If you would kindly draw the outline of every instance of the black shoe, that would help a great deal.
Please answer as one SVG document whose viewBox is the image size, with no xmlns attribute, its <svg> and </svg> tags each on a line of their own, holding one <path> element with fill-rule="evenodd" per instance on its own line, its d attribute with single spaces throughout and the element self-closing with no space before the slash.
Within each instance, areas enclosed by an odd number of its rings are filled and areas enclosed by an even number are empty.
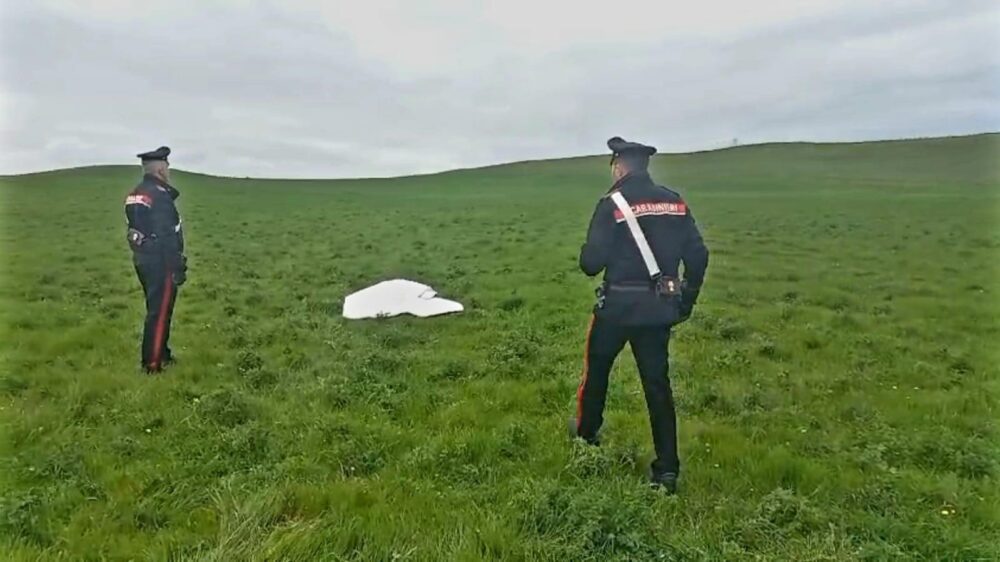
<svg viewBox="0 0 1000 562">
<path fill-rule="evenodd" d="M 155 367 L 145 364 L 141 364 L 141 367 L 145 373 L 145 374 L 150 375 L 158 374 L 168 367 L 176 363 L 176 358 L 172 356 L 168 356 L 160 361 L 159 365 Z"/>
<path fill-rule="evenodd" d="M 653 488 L 662 490 L 669 495 L 673 495 L 677 493 L 677 486 L 678 474 L 671 472 L 667 472 L 663 473 L 654 473 L 651 477 L 650 484 Z"/>
<path fill-rule="evenodd" d="M 575 439 L 579 438 L 584 440 L 588 444 L 596 446 L 600 446 L 600 432 L 593 438 L 587 438 L 579 435 L 578 430 L 578 421 L 576 417 L 570 417 L 568 421 L 568 432 L 570 439 Z"/>
</svg>

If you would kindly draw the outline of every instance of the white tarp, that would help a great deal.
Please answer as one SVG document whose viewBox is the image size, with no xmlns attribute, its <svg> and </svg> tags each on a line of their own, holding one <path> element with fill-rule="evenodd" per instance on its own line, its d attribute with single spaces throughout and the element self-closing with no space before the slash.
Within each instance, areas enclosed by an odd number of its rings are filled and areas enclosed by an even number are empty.
<svg viewBox="0 0 1000 562">
<path fill-rule="evenodd" d="M 349 319 L 356 319 L 390 317 L 402 314 L 410 314 L 420 317 L 428 317 L 464 311 L 464 306 L 459 303 L 437 297 L 436 291 L 427 285 L 403 279 L 395 279 L 382 282 L 349 295 L 344 299 L 343 316 Z"/>
</svg>

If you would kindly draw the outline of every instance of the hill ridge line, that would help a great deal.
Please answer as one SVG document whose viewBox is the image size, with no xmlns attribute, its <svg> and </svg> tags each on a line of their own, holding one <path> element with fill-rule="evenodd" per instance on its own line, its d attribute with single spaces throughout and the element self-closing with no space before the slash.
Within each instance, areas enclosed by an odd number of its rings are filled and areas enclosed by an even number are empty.
<svg viewBox="0 0 1000 562">
<path fill-rule="evenodd" d="M 395 176 L 383 176 L 328 178 L 296 178 L 233 176 L 187 170 L 175 167 L 175 172 L 211 178 L 236 180 L 313 182 L 324 181 L 382 181 L 435 176 L 470 171 L 485 170 L 527 164 L 606 158 L 607 154 L 584 155 L 531 159 L 450 169 L 441 171 Z M 829 147 L 889 144 L 952 140 L 982 137 L 1000 136 L 1000 131 L 988 131 L 984 132 L 954 135 L 897 138 L 856 141 L 770 141 L 683 152 L 659 152 L 654 158 L 668 156 L 672 157 L 701 155 L 773 147 L 791 147 L 798 146 Z M 90 164 L 15 174 L 0 174 L 0 179 L 13 179 L 39 175 L 102 169 L 133 169 L 138 165 L 118 164 Z"/>
</svg>

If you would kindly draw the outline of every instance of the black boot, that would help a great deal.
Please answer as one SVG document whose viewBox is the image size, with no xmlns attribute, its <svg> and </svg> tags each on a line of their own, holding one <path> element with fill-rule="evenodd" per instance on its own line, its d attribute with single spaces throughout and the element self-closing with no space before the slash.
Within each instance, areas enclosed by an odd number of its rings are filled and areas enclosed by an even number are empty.
<svg viewBox="0 0 1000 562">
<path fill-rule="evenodd" d="M 588 444 L 596 446 L 600 446 L 600 432 L 593 438 L 586 438 L 578 434 L 578 421 L 576 417 L 570 417 L 568 421 L 568 433 L 570 438 L 573 439 L 579 438 L 584 440 Z"/>
<path fill-rule="evenodd" d="M 677 491 L 677 485 L 678 475 L 672 472 L 656 473 L 654 472 L 651 477 L 650 483 L 653 488 L 661 489 L 669 495 L 674 495 Z"/>
</svg>

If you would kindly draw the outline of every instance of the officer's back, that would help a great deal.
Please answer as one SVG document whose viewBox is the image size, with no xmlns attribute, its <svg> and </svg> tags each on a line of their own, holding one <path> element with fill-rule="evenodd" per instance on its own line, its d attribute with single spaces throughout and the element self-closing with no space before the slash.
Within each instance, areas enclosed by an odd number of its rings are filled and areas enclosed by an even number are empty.
<svg viewBox="0 0 1000 562">
<path fill-rule="evenodd" d="M 685 203 L 677 192 L 654 184 L 648 173 L 632 173 L 620 187 L 619 191 L 629 203 L 648 241 L 663 275 L 676 278 L 686 249 L 691 257 L 695 248 L 688 247 L 701 243 L 698 231 L 691 228 L 691 220 Z M 626 225 L 621 211 L 617 209 L 609 198 L 605 198 L 606 203 L 601 204 L 610 208 L 615 225 L 608 251 L 605 280 L 610 283 L 643 283 L 649 280 L 649 273 L 634 240 Z M 591 270 L 594 275 L 600 271 Z M 697 236 L 699 240 L 691 240 Z"/>
<path fill-rule="evenodd" d="M 671 324 L 691 313 L 686 305 L 692 305 L 702 284 L 708 260 L 708 253 L 690 210 L 679 194 L 655 183 L 647 171 L 638 168 L 617 181 L 599 203 L 592 219 L 587 241 L 580 253 L 580 267 L 587 275 L 597 275 L 604 269 L 604 291 L 608 294 L 617 292 L 616 296 L 607 300 L 609 310 L 597 311 L 610 319 L 625 325 Z M 641 290 L 651 288 L 651 275 L 623 214 L 610 196 L 616 192 L 620 193 L 628 203 L 647 240 L 663 278 L 676 281 L 680 290 L 680 265 L 684 263 L 684 299 L 677 298 L 678 312 L 665 319 L 660 306 L 658 310 L 646 306 L 660 302 L 648 291 Z"/>
</svg>

